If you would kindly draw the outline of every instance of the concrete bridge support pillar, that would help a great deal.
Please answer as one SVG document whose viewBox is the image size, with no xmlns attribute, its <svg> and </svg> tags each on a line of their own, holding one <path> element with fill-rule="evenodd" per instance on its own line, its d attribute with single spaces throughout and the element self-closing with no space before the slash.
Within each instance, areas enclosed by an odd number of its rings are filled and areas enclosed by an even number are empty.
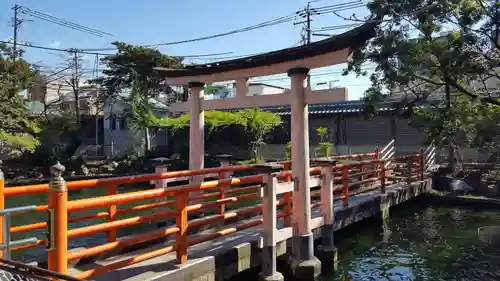
<svg viewBox="0 0 500 281">
<path fill-rule="evenodd" d="M 381 194 L 380 201 L 380 214 L 383 231 L 383 241 L 387 243 L 391 234 L 391 231 L 389 227 L 389 219 L 390 199 L 388 195 L 389 194 Z"/>
<path fill-rule="evenodd" d="M 322 232 L 321 244 L 317 249 L 317 256 L 320 260 L 322 265 L 322 271 L 325 272 L 336 270 L 338 261 L 337 250 L 334 243 L 335 222 L 333 204 L 333 172 L 332 163 L 328 160 L 321 164 L 322 168 L 322 178 L 323 180 L 321 190 L 321 203 L 322 201 L 321 209 L 324 221 Z"/>
<path fill-rule="evenodd" d="M 290 263 L 292 272 L 297 279 L 302 280 L 313 280 L 318 277 L 321 271 L 321 262 L 314 256 L 313 235 L 311 229 L 311 197 L 309 183 L 309 145 L 308 122 L 308 108 L 305 95 L 307 91 L 305 84 L 309 69 L 305 68 L 293 68 L 288 71 L 288 75 L 291 79 L 291 128 L 292 150 L 292 172 L 294 184 L 293 199 L 293 228 L 294 230 L 292 248 L 292 259 Z"/>
</svg>

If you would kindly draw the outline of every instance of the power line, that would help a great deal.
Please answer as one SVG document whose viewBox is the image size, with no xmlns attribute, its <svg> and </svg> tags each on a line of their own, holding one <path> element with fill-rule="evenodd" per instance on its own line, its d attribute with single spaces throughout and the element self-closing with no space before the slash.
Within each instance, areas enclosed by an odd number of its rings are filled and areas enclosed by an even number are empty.
<svg viewBox="0 0 500 281">
<path fill-rule="evenodd" d="M 361 1 L 351 1 L 353 2 L 349 2 L 338 4 L 316 8 L 314 10 L 315 12 L 319 14 L 319 15 L 333 12 L 337 12 L 347 10 L 358 8 L 365 7 L 365 4 Z"/>
<path fill-rule="evenodd" d="M 19 9 L 20 12 L 29 16 L 42 20 L 59 25 L 65 27 L 75 30 L 87 33 L 93 35 L 101 37 L 105 35 L 112 36 L 112 34 L 106 32 L 91 28 L 78 24 L 59 18 L 34 10 L 24 7 L 16 5 Z"/>
<path fill-rule="evenodd" d="M 65 49 L 50 47 L 48 47 L 18 42 L 17 45 L 29 48 L 39 49 L 43 50 L 63 52 L 85 54 L 92 55 L 107 56 L 111 56 L 116 54 L 84 51 L 80 49 L 71 48 Z M 200 58 L 212 56 L 221 55 L 231 54 L 234 52 L 220 52 L 222 53 L 200 54 L 180 56 L 172 56 L 170 57 L 195 58 Z M 0 40 L 0 43 L 13 45 L 14 43 L 12 42 Z"/>
<path fill-rule="evenodd" d="M 354 28 L 360 26 L 360 24 L 345 24 L 343 25 L 339 25 L 323 27 L 311 30 L 314 32 L 315 31 L 323 31 L 338 30 L 350 28 Z"/>
<path fill-rule="evenodd" d="M 166 42 L 154 44 L 142 45 L 144 47 L 155 47 L 160 46 L 175 45 L 180 44 L 189 43 L 211 39 L 235 34 L 245 32 L 275 25 L 292 21 L 295 17 L 295 14 L 287 16 L 281 17 L 261 23 L 247 27 L 233 30 L 221 33 L 208 36 L 201 37 L 190 39 L 170 42 Z M 99 49 L 84 49 L 90 51 L 102 51 L 113 50 L 116 48 L 103 48 Z"/>
<path fill-rule="evenodd" d="M 340 11 L 363 6 L 362 2 L 357 1 L 343 3 L 316 8 L 311 8 L 309 3 L 309 8 L 295 13 L 296 14 L 281 17 L 261 23 L 247 27 L 233 30 L 213 35 L 178 41 L 160 43 L 156 44 L 142 45 L 144 47 L 153 47 L 188 43 L 205 40 L 226 36 L 249 31 L 288 22 L 292 21 L 298 16 L 303 16 L 302 12 L 306 10 L 309 17 L 312 15 L 318 15 L 323 13 Z M 112 54 L 98 53 L 101 51 L 109 51 L 116 50 L 116 48 L 81 48 L 61 49 L 30 45 L 25 47 L 31 47 L 55 51 L 73 52 L 76 50 L 78 53 L 94 55 L 102 55 L 106 56 Z M 196 58 L 202 58 L 217 55 L 230 54 L 228 53 L 220 53 L 216 54 L 191 55 L 181 56 L 175 56 L 173 57 Z M 310 20 L 309 19 L 308 37 L 310 37 Z M 22 7 L 27 10 L 32 14 L 37 11 L 35 11 Z M 203 58 L 208 60 L 213 59 L 219 59 L 217 58 Z M 44 13 L 37 12 L 37 16 Z M 245 56 L 236 56 L 240 58 Z M 306 41 L 310 42 L 310 38 Z M 51 16 L 44 14 L 46 16 L 52 17 Z"/>
</svg>

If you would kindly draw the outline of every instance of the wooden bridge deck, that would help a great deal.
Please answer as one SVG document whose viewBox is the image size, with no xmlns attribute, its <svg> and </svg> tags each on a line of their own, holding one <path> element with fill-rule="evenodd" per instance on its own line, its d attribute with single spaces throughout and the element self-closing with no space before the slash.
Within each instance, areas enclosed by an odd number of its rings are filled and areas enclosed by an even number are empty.
<svg viewBox="0 0 500 281">
<path fill-rule="evenodd" d="M 89 280 L 123 280 L 132 281 L 167 280 L 171 281 L 180 280 L 223 280 L 247 269 L 260 265 L 260 259 L 258 243 L 262 227 L 260 225 L 190 247 L 188 251 L 189 258 L 187 263 L 179 265 L 176 260 L 175 252 L 130 265 L 117 270 L 93 277 Z M 399 183 L 388 186 L 386 194 L 381 194 L 379 188 L 372 191 L 349 197 L 349 205 L 344 207 L 342 201 L 336 201 L 334 205 L 335 220 L 334 225 L 337 230 L 367 218 L 379 215 L 384 207 L 388 207 L 402 203 L 430 189 L 430 180 L 426 180 L 411 183 L 413 184 Z M 84 265 L 79 265 L 70 269 L 70 275 L 76 273 L 105 265 L 146 253 L 172 245 L 173 241 L 170 241 L 124 254 L 119 256 Z M 318 223 L 312 223 L 316 239 L 320 237 L 319 233 L 322 223 L 322 218 L 319 207 L 314 207 L 312 214 L 312 220 Z M 278 243 L 278 256 L 286 253 L 287 243 Z M 229 228 L 233 225 L 224 225 L 224 228 Z M 208 230 L 205 234 L 216 230 Z M 238 223 L 242 223 L 241 219 Z"/>
</svg>

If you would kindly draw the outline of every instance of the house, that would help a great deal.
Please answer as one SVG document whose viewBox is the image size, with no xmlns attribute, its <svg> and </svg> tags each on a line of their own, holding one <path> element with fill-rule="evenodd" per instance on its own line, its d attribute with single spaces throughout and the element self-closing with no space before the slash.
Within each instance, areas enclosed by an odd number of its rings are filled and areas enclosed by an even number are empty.
<svg viewBox="0 0 500 281">
<path fill-rule="evenodd" d="M 141 154 L 144 150 L 144 135 L 143 131 L 138 130 L 129 123 L 126 117 L 130 106 L 124 99 L 119 98 L 111 102 L 106 102 L 103 107 L 104 121 L 103 132 L 104 154 L 109 157 L 118 156 L 133 150 Z M 150 131 L 151 147 L 167 145 L 167 131 L 165 130 L 155 129 Z M 168 107 L 163 101 L 165 99 L 159 98 L 150 98 L 149 102 L 157 116 L 160 117 L 167 116 L 169 112 Z"/>
<path fill-rule="evenodd" d="M 102 105 L 99 99 L 99 90 L 95 85 L 81 84 L 78 88 L 78 98 L 80 118 L 79 137 L 82 143 L 78 150 L 78 154 L 83 153 L 91 155 L 100 155 L 99 150 L 103 142 L 103 118 Z M 60 116 L 64 112 L 70 114 L 74 114 L 76 109 L 74 89 L 69 85 L 65 85 L 65 81 L 56 80 L 46 84 L 42 78 L 39 83 L 35 83 L 28 89 L 24 95 L 27 107 L 34 116 L 46 115 L 51 116 Z"/>
</svg>

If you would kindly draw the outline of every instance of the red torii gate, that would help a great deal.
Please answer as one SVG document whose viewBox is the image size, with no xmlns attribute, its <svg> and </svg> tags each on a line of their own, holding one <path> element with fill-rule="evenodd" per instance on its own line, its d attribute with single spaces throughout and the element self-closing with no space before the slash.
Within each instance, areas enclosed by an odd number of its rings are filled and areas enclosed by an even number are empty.
<svg viewBox="0 0 500 281">
<path fill-rule="evenodd" d="M 165 75 L 167 85 L 188 85 L 190 93 L 189 101 L 170 105 L 171 112 L 189 112 L 190 117 L 189 160 L 190 169 L 202 169 L 204 165 L 204 110 L 215 109 L 247 108 L 268 106 L 291 105 L 292 174 L 295 187 L 293 193 L 293 228 L 298 238 L 294 241 L 291 265 L 296 277 L 314 278 L 319 274 L 321 264 L 314 254 L 311 226 L 311 210 L 305 206 L 310 206 L 309 167 L 308 105 L 332 101 L 332 96 L 315 94 L 305 82 L 310 69 L 334 65 L 346 62 L 354 50 L 362 46 L 374 35 L 376 23 L 367 23 L 359 27 L 342 34 L 304 46 L 295 47 L 244 58 L 187 67 L 183 69 L 156 68 Z M 247 96 L 248 88 L 248 78 L 287 73 L 291 80 L 291 92 L 285 94 L 254 96 Z M 203 89 L 205 84 L 230 80 L 236 80 L 236 97 L 222 100 L 203 100 Z M 263 277 L 267 280 L 282 280 L 281 274 L 277 273 L 275 265 Z M 276 256 L 275 241 L 265 241 L 267 255 Z M 333 234 L 332 222 L 325 222 L 325 228 Z M 333 95 L 345 94 L 346 89 L 339 87 Z M 312 273 L 314 276 L 304 276 Z"/>
</svg>

